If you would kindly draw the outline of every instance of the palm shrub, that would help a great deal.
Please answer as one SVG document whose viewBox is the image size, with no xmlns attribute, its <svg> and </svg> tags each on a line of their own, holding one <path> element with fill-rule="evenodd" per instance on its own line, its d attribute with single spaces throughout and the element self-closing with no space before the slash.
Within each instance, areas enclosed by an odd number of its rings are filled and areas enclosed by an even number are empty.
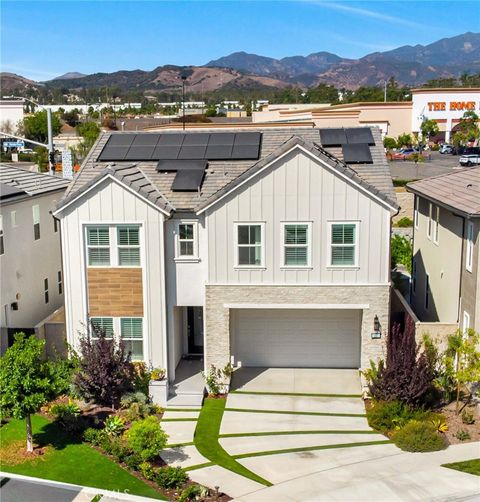
<svg viewBox="0 0 480 502">
<path fill-rule="evenodd" d="M 131 354 L 127 351 L 123 340 L 116 342 L 115 337 L 107 338 L 105 330 L 92 327 L 93 338 L 89 333 L 81 338 L 79 344 L 80 353 L 79 362 L 79 369 L 75 377 L 74 384 L 80 396 L 87 400 L 92 400 L 98 404 L 112 407 L 118 404 L 122 395 L 133 389 L 134 375 L 134 369 L 131 359 Z"/>
<path fill-rule="evenodd" d="M 380 361 L 377 373 L 370 382 L 369 389 L 373 398 L 380 401 L 387 401 L 398 400 L 405 404 L 415 407 L 423 404 L 431 391 L 434 374 L 431 362 L 424 352 L 420 353 L 420 345 L 415 342 L 414 322 L 408 318 L 403 333 L 399 324 L 395 324 L 387 338 L 387 347 L 386 362 Z"/>
</svg>

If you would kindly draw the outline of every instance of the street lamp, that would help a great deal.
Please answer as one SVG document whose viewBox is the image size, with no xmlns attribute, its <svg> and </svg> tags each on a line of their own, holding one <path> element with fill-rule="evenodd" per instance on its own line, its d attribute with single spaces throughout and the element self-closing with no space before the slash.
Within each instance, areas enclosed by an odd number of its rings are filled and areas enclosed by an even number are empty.
<svg viewBox="0 0 480 502">
<path fill-rule="evenodd" d="M 183 120 L 183 130 L 185 130 L 185 83 L 187 78 L 186 75 L 182 75 L 181 77 L 182 81 L 182 100 Z"/>
</svg>

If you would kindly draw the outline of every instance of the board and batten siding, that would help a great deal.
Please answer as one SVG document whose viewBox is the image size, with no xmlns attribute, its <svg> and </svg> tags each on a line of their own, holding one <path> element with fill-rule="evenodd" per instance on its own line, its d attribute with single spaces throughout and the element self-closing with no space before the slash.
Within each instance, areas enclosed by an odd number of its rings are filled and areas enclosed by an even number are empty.
<svg viewBox="0 0 480 502">
<path fill-rule="evenodd" d="M 351 181 L 347 181 L 320 161 L 309 156 L 296 149 L 207 210 L 206 217 L 206 226 L 208 234 L 208 284 L 388 284 L 389 278 L 390 210 L 371 195 L 362 190 Z M 265 222 L 265 270 L 240 270 L 235 268 L 234 222 Z M 282 268 L 281 222 L 312 222 L 311 268 L 291 270 Z M 358 221 L 359 267 L 354 269 L 329 268 L 329 221 L 341 221 Z"/>
<path fill-rule="evenodd" d="M 165 355 L 166 348 L 165 298 L 164 255 L 163 232 L 164 215 L 114 180 L 106 179 L 93 190 L 64 209 L 64 216 L 61 221 L 65 290 L 65 304 L 68 342 L 75 345 L 78 340 L 78 333 L 84 332 L 88 311 L 84 229 L 87 224 L 139 224 L 141 228 L 141 253 L 143 281 L 143 298 L 144 318 L 143 322 L 145 359 L 155 366 L 166 367 L 167 363 Z"/>
</svg>

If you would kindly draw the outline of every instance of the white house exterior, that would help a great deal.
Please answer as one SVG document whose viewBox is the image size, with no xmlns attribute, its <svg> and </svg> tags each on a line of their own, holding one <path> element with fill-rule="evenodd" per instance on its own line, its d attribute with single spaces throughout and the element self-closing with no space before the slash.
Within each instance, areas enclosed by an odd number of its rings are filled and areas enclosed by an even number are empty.
<svg viewBox="0 0 480 502">
<path fill-rule="evenodd" d="M 102 160 L 108 151 L 128 142 L 129 156 L 153 155 L 137 145 L 169 143 L 180 135 L 183 147 L 209 137 L 208 142 L 218 142 L 240 131 L 207 129 L 183 132 L 139 133 L 130 138 L 128 133 L 108 133 L 101 136 L 66 195 L 53 214 L 61 220 L 63 261 L 65 271 L 67 334 L 73 345 L 89 320 L 125 338 L 135 357 L 155 366 L 167 368 L 169 381 L 175 378 L 175 370 L 184 355 L 203 357 L 205 366 L 212 364 L 222 367 L 229 362 L 241 366 L 366 368 L 370 359 L 382 356 L 389 324 L 390 268 L 389 244 L 391 216 L 398 210 L 379 130 L 374 128 L 370 146 L 371 162 L 344 164 L 341 146 L 322 147 L 319 129 L 302 127 L 274 127 L 258 130 L 261 142 L 256 159 L 205 159 L 205 175 L 195 191 L 175 188 L 183 161 L 153 160 Z"/>
<path fill-rule="evenodd" d="M 63 293 L 64 289 L 61 256 L 59 223 L 55 222 L 50 212 L 53 206 L 61 199 L 68 184 L 68 180 L 28 171 L 21 168 L 0 164 L 0 251 L 1 283 L 1 345 L 2 353 L 7 347 L 9 335 L 11 342 L 13 333 L 17 331 L 32 331 L 37 324 L 63 305 Z"/>
</svg>

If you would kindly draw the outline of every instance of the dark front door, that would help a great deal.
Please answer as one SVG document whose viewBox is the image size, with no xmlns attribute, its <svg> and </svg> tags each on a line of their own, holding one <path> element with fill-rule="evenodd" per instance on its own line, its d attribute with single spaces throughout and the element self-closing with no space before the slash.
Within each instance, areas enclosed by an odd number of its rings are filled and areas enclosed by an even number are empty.
<svg viewBox="0 0 480 502">
<path fill-rule="evenodd" d="M 203 335 L 203 307 L 187 307 L 187 333 L 188 353 L 202 355 L 204 350 Z"/>
</svg>

